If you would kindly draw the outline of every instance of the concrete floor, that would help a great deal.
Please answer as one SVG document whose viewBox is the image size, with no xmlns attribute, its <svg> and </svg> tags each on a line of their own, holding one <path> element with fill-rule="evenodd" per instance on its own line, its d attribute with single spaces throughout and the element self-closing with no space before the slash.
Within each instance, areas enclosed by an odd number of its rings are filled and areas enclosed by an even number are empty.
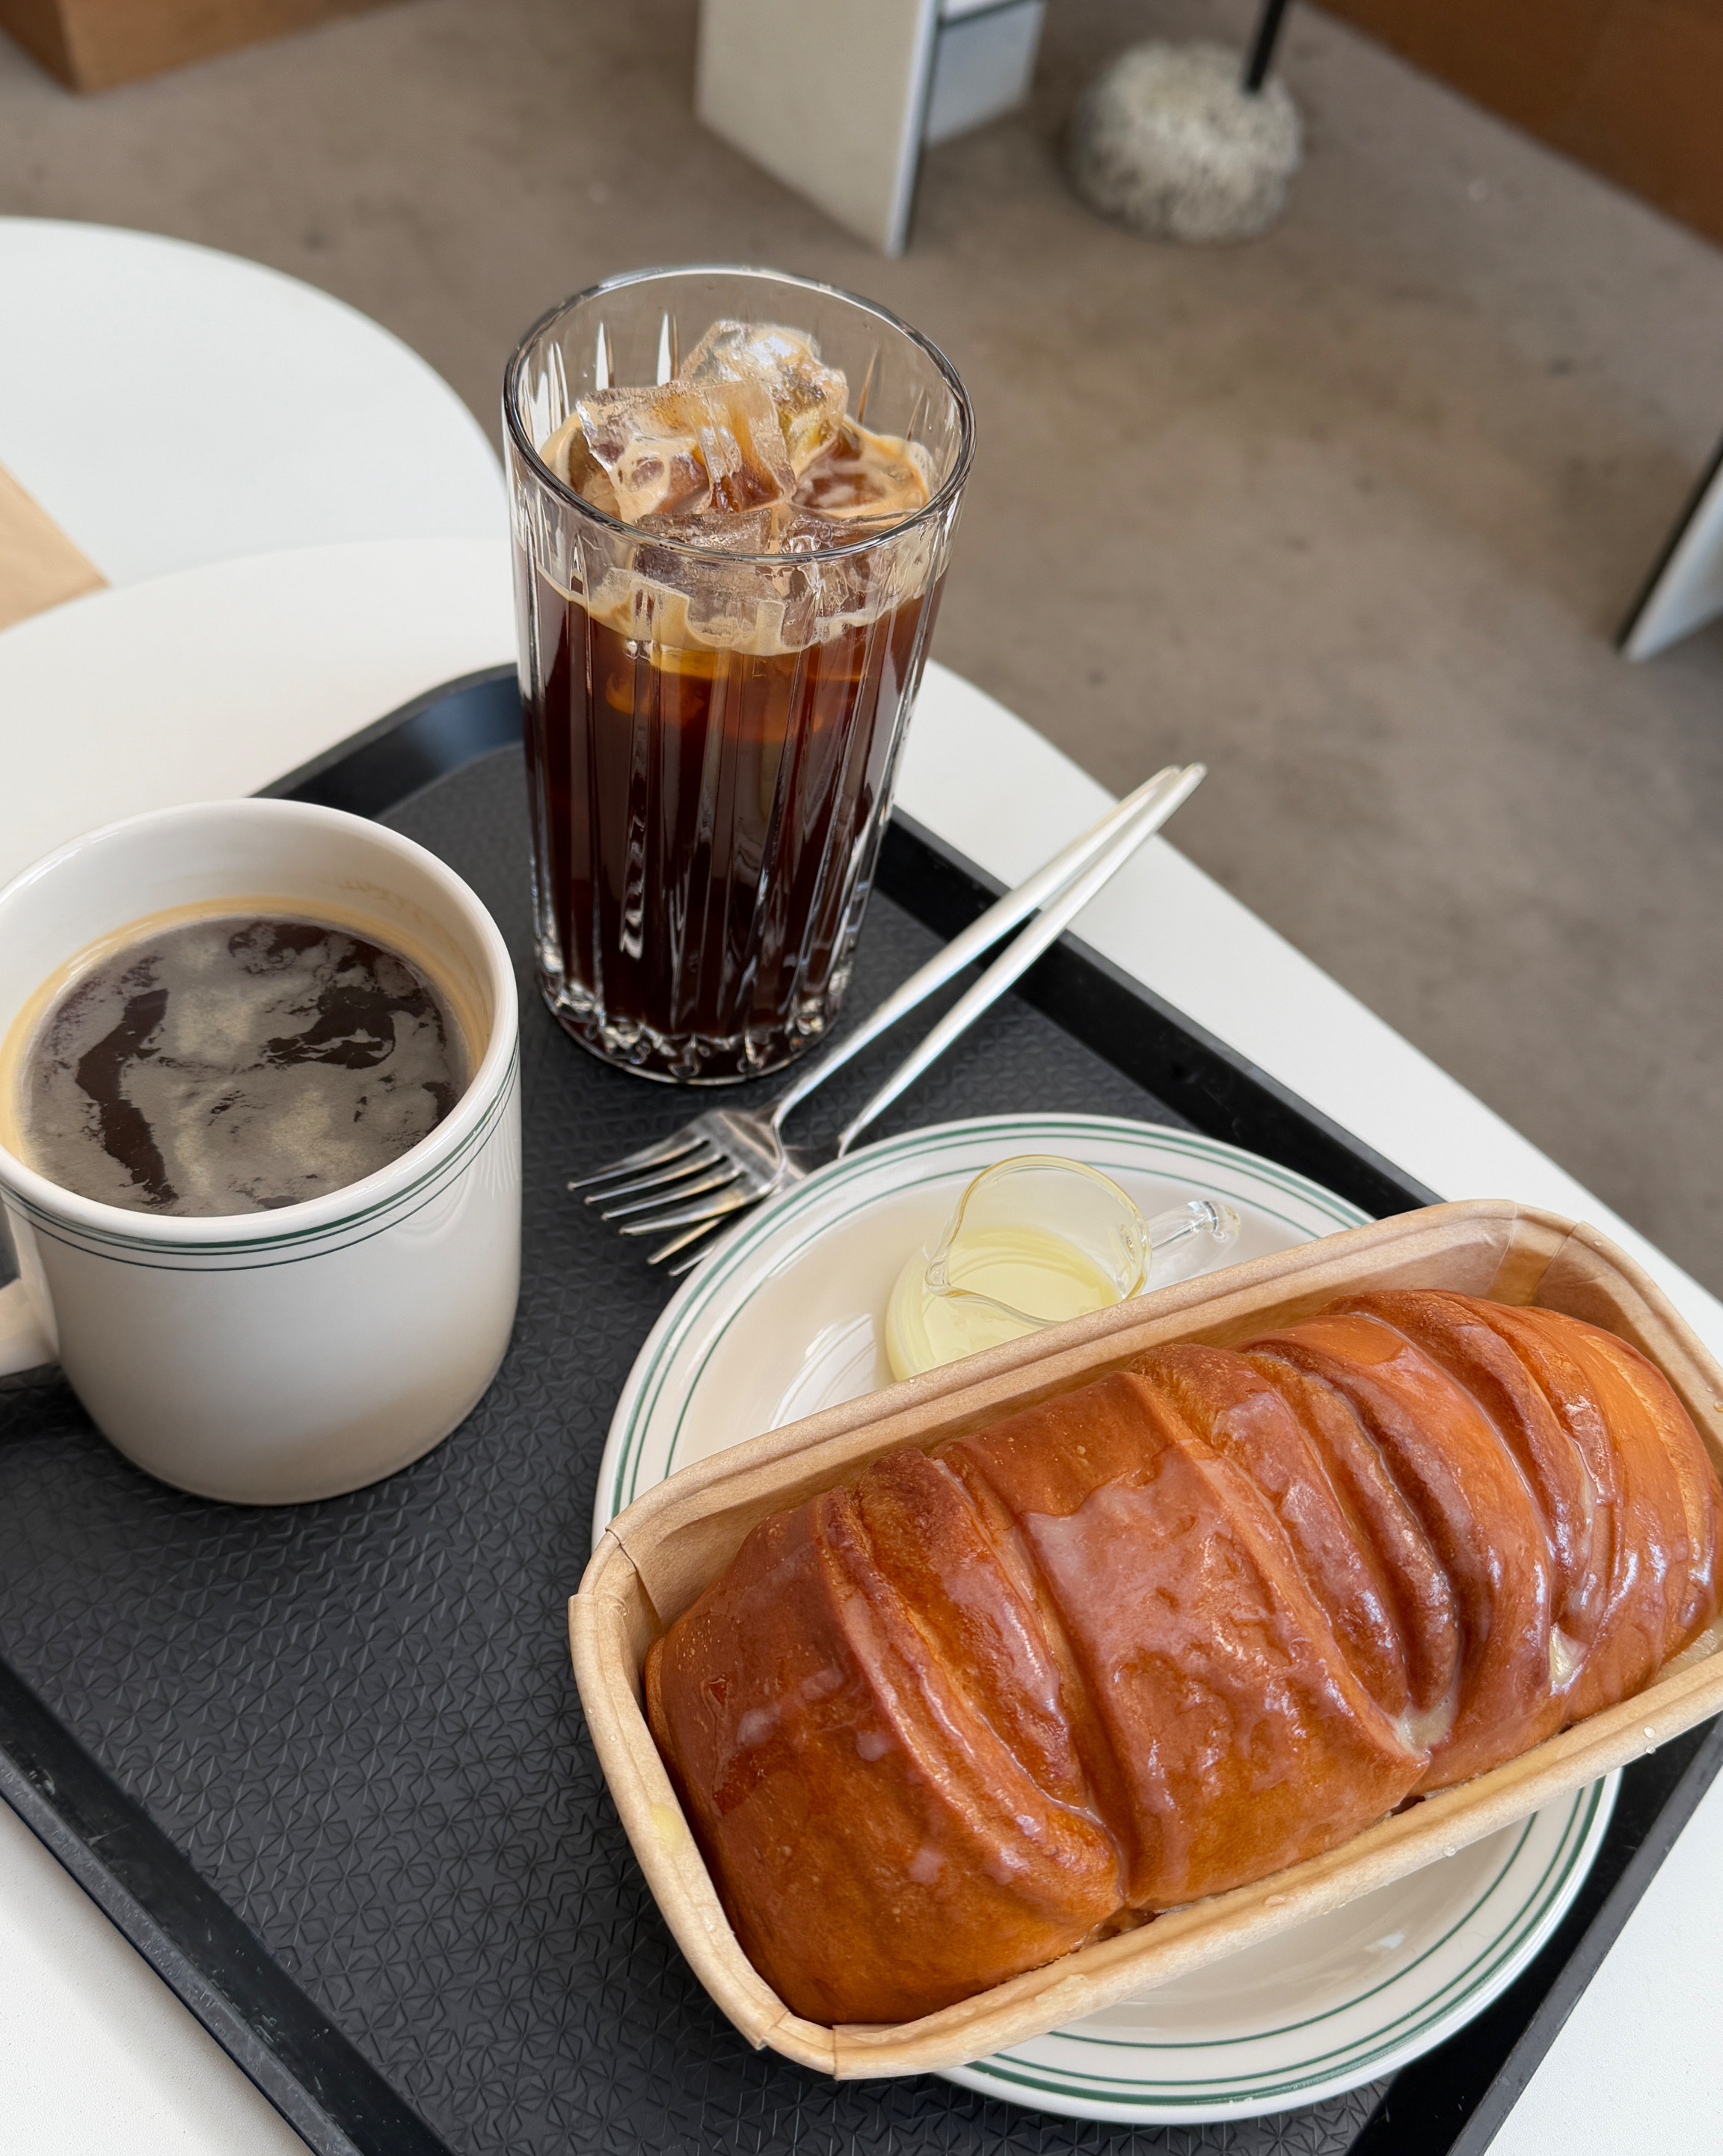
<svg viewBox="0 0 1723 2156">
<path fill-rule="evenodd" d="M 910 253 L 884 262 L 697 127 L 690 116 L 695 0 L 415 0 L 94 100 L 75 100 L 0 40 L 0 208 L 161 229 L 256 257 L 340 294 L 410 340 L 493 424 L 500 367 L 517 331 L 558 295 L 626 265 L 699 258 L 772 261 L 877 295 L 945 345 L 973 388 L 982 440 L 936 649 L 1118 788 L 1172 755 L 1203 757 L 1214 774 L 1175 833 L 1200 863 L 1720 1291 L 1723 1287 L 1717 917 L 1723 893 L 1723 631 L 1632 669 L 1608 639 L 1723 419 L 1723 257 L 1703 242 L 1502 126 L 1312 10 L 1293 19 L 1284 70 L 1309 120 L 1309 158 L 1285 224 L 1252 248 L 1209 254 L 1156 247 L 1095 220 L 1060 181 L 1056 140 L 1076 88 L 1115 49 L 1146 33 L 1244 34 L 1246 0 L 1054 0 L 1031 107 L 928 158 Z"/>
</svg>

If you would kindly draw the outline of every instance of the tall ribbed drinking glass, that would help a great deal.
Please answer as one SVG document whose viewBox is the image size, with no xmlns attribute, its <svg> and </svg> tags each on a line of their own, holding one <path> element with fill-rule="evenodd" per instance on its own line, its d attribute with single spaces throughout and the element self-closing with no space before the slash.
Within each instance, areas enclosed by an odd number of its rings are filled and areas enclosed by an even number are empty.
<svg viewBox="0 0 1723 2156">
<path fill-rule="evenodd" d="M 842 1002 L 891 797 L 895 765 L 924 664 L 972 444 L 971 409 L 954 370 L 933 345 L 880 308 L 821 285 L 764 271 L 694 268 L 618 277 L 564 302 L 527 333 L 505 373 L 504 408 L 513 523 L 541 988 L 566 1029 L 600 1056 L 653 1077 L 695 1082 L 731 1081 L 772 1070 L 821 1039 Z M 838 526 L 783 511 L 766 551 L 751 552 L 746 518 L 650 517 L 634 526 L 577 492 L 554 444 L 582 398 L 671 378 L 710 324 L 779 324 L 810 336 L 825 367 L 844 372 L 849 419 L 910 445 L 926 498 L 894 519 Z"/>
</svg>

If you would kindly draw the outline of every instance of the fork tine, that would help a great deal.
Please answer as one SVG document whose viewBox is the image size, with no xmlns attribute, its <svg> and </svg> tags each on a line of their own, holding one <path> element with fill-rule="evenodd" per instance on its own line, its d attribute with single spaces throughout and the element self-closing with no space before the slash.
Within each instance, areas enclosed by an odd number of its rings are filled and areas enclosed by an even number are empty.
<svg viewBox="0 0 1723 2156">
<path fill-rule="evenodd" d="M 708 1227 L 715 1227 L 719 1229 L 713 1240 L 693 1249 L 685 1248 L 688 1238 L 679 1238 L 676 1242 L 654 1254 L 648 1262 L 654 1265 L 668 1252 L 682 1251 L 666 1269 L 672 1277 L 681 1277 L 725 1250 L 746 1224 L 746 1214 L 739 1214 L 720 1223 L 707 1224 Z"/>
<path fill-rule="evenodd" d="M 683 1274 L 702 1259 L 706 1253 L 692 1251 L 690 1247 L 712 1233 L 720 1224 L 720 1219 L 715 1218 L 695 1225 L 651 1253 L 647 1261 L 649 1265 L 656 1266 L 679 1253 L 686 1253 L 668 1270 L 673 1276 Z"/>
<path fill-rule="evenodd" d="M 581 1178 L 570 1179 L 565 1187 L 572 1192 L 638 1170 L 659 1165 L 707 1142 L 701 1135 L 685 1127 L 661 1141 L 622 1157 Z"/>
<path fill-rule="evenodd" d="M 667 1166 L 612 1183 L 608 1187 L 587 1192 L 582 1202 L 587 1206 L 600 1205 L 642 1192 L 669 1185 L 723 1163 L 725 1158 L 715 1147 L 702 1144 Z"/>
<path fill-rule="evenodd" d="M 695 1198 L 707 1193 L 726 1188 L 736 1182 L 741 1171 L 727 1163 L 701 1180 L 678 1182 L 673 1188 L 652 1194 L 603 1210 L 599 1218 L 608 1223 L 652 1210 L 668 1201 Z M 587 1198 L 587 1204 L 597 1202 L 593 1198 Z"/>
<path fill-rule="evenodd" d="M 678 1229 L 718 1218 L 756 1202 L 761 1194 L 731 1188 L 711 1194 L 692 1205 L 644 1219 L 630 1219 L 622 1224 L 618 1232 L 626 1237 L 639 1237 Z"/>
</svg>

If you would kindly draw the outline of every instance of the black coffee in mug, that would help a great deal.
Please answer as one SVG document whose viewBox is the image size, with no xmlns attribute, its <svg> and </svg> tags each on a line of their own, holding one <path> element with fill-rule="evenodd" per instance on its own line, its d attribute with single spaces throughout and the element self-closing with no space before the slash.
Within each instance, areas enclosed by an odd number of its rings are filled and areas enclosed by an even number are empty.
<svg viewBox="0 0 1723 2156">
<path fill-rule="evenodd" d="M 305 918 L 167 915 L 76 973 L 54 998 L 22 1054 L 16 1116 L 26 1163 L 65 1189 L 104 1203 L 160 1214 L 223 1215 L 278 1208 L 324 1195 L 383 1168 L 427 1136 L 455 1106 L 470 1074 L 461 1032 L 430 978 L 407 957 L 347 928 Z"/>
</svg>

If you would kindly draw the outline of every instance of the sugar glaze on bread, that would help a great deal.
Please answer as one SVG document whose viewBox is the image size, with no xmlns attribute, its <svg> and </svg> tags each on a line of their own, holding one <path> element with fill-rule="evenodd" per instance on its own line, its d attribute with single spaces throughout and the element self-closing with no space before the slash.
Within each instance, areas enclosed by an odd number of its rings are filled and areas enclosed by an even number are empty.
<svg viewBox="0 0 1723 2156">
<path fill-rule="evenodd" d="M 1357 1295 L 1238 1350 L 1180 1345 L 933 1450 L 889 1453 L 849 1484 L 762 1522 L 725 1572 L 651 1650 L 644 1672 L 649 1719 L 741 1944 L 794 2012 L 825 2023 L 913 2020 L 1152 1914 L 1241 1885 L 1336 1846 L 1410 1797 L 1477 1774 L 1644 1686 L 1716 1615 L 1719 1486 L 1696 1430 L 1664 1379 L 1633 1348 L 1580 1320 L 1439 1291 Z"/>
</svg>

